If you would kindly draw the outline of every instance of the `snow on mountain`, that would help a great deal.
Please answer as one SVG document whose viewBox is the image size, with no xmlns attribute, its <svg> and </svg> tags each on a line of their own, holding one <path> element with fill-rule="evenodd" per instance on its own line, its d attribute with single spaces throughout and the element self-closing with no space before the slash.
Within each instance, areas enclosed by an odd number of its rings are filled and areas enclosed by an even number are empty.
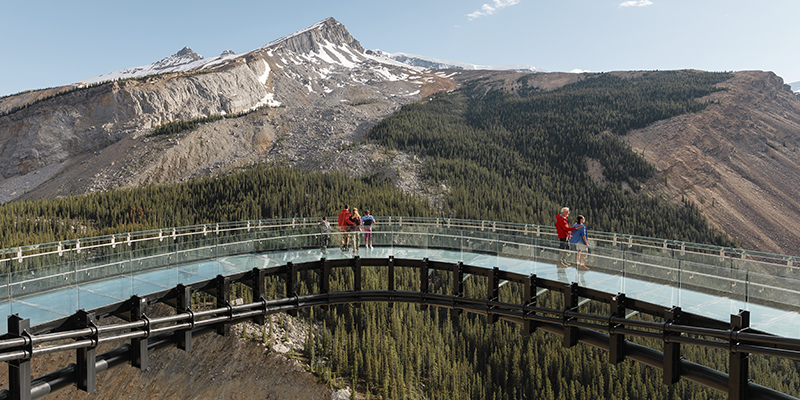
<svg viewBox="0 0 800 400">
<path fill-rule="evenodd" d="M 798 82 L 792 82 L 787 84 L 791 86 L 793 92 L 800 94 L 800 81 L 796 81 Z"/>
<path fill-rule="evenodd" d="M 395 53 L 387 53 L 380 50 L 369 50 L 366 52 L 370 53 L 380 60 L 394 60 L 409 65 L 426 68 L 441 69 L 487 70 L 502 70 L 524 72 L 546 72 L 545 70 L 527 65 L 478 65 L 462 62 L 442 60 L 430 57 L 399 52 Z"/>
<path fill-rule="evenodd" d="M 249 52 L 238 54 L 226 49 L 220 56 L 208 59 L 185 47 L 177 53 L 149 65 L 128 68 L 75 82 L 74 85 L 83 85 L 122 79 L 137 78 L 163 73 L 183 72 L 209 69 L 223 64 L 233 59 L 245 56 L 249 54 L 264 51 L 271 53 L 279 49 L 292 51 L 296 56 L 282 61 L 295 64 L 304 63 L 314 64 L 321 60 L 329 64 L 337 64 L 347 68 L 352 68 L 364 62 L 375 62 L 392 67 L 402 67 L 415 72 L 420 73 L 427 69 L 499 70 L 506 70 L 524 72 L 546 72 L 543 70 L 529 65 L 504 65 L 494 66 L 478 65 L 461 62 L 441 60 L 430 57 L 401 53 L 388 53 L 377 50 L 366 50 L 354 39 L 347 34 L 341 37 L 336 30 L 327 29 L 331 26 L 342 25 L 331 18 L 319 22 L 306 28 L 272 41 L 267 44 Z M 408 75 L 391 73 L 387 68 L 379 66 L 372 67 L 389 80 L 409 79 Z M 296 40 L 317 33 L 322 36 L 315 41 Z M 319 73 L 322 78 L 327 73 L 324 68 Z M 326 37 L 326 35 L 335 35 L 335 37 Z"/>
<path fill-rule="evenodd" d="M 193 51 L 189 47 L 185 47 L 179 52 L 154 63 L 144 66 L 128 68 L 86 79 L 73 83 L 73 85 L 81 85 L 122 79 L 137 78 L 163 73 L 182 72 L 201 69 L 217 65 L 229 59 L 239 56 L 231 50 L 225 50 L 220 56 L 209 59 L 204 58 Z"/>
</svg>

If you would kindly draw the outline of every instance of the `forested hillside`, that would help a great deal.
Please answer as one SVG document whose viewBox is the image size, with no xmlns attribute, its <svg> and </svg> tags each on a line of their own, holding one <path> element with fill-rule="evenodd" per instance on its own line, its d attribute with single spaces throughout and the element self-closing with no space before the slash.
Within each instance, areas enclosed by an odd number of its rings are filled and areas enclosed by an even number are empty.
<svg viewBox="0 0 800 400">
<path fill-rule="evenodd" d="M 640 183 L 653 177 L 654 168 L 619 138 L 629 131 L 678 114 L 700 111 L 705 105 L 694 100 L 716 90 L 713 85 L 729 78 L 729 74 L 680 71 L 645 73 L 642 77 L 622 78 L 607 74 L 591 75 L 579 82 L 551 91 L 524 89 L 515 94 L 496 90 L 482 96 L 477 82 L 456 92 L 440 95 L 428 103 L 404 106 L 402 110 L 378 124 L 367 136 L 370 140 L 388 147 L 415 152 L 427 158 L 426 171 L 433 185 L 443 184 L 447 187 L 445 216 L 551 224 L 560 207 L 567 206 L 576 214 L 584 214 L 590 229 L 725 245 L 732 243 L 725 235 L 714 231 L 692 204 L 675 207 L 658 198 L 637 193 Z M 606 183 L 593 181 L 586 164 L 594 161 L 601 165 Z M 524 88 L 528 75 L 519 79 Z"/>
<path fill-rule="evenodd" d="M 174 185 L 154 185 L 132 189 L 126 189 L 53 199 L 9 203 L 0 206 L 0 248 L 106 234 L 216 222 L 333 215 L 346 204 L 384 215 L 404 215 L 427 216 L 430 211 L 426 200 L 404 194 L 386 179 L 374 177 L 350 177 L 340 173 L 312 173 L 279 166 L 259 166 L 216 178 L 204 178 Z"/>
</svg>

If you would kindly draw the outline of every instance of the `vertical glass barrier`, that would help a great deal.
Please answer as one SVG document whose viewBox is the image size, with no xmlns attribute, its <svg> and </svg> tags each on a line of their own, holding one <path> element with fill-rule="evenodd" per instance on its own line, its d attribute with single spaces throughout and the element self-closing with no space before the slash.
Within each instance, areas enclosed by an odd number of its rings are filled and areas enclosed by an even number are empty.
<svg viewBox="0 0 800 400">
<path fill-rule="evenodd" d="M 12 259 L 7 262 L 9 277 L 7 295 L 12 298 L 63 287 L 68 287 L 75 284 L 74 268 L 68 257 L 61 257 L 56 253 L 37 255 L 20 259 Z"/>
<path fill-rule="evenodd" d="M 625 252 L 616 247 L 612 246 L 603 247 L 594 245 L 594 241 L 590 239 L 590 243 L 589 254 L 586 261 L 586 265 L 590 268 L 590 271 L 604 274 L 603 279 L 597 280 L 591 285 L 592 288 L 614 294 L 626 291 L 625 278 Z"/>
<path fill-rule="evenodd" d="M 498 245 L 498 262 L 497 266 L 501 269 L 513 272 L 525 274 L 531 274 L 533 270 L 534 249 L 533 242 L 533 238 L 529 235 L 510 233 L 500 233 L 497 235 Z"/>
<path fill-rule="evenodd" d="M 747 272 L 719 266 L 683 261 L 681 265 L 681 299 L 680 305 L 689 311 L 712 317 L 723 321 L 729 319 L 731 314 L 735 314 L 741 309 L 747 309 L 747 293 L 748 289 Z"/>
<path fill-rule="evenodd" d="M 776 307 L 786 309 L 795 312 L 800 312 L 800 273 L 793 268 L 793 276 L 778 276 L 751 272 L 747 275 L 749 284 L 747 293 L 749 302 L 762 305 Z"/>
</svg>

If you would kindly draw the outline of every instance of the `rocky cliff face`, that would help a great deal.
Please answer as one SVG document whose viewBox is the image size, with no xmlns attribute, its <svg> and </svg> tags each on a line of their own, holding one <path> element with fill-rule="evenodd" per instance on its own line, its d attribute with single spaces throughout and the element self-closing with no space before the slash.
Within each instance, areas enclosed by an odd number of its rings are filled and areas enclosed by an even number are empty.
<svg viewBox="0 0 800 400">
<path fill-rule="evenodd" d="M 790 227 L 800 216 L 800 192 L 797 181 L 800 174 L 800 101 L 780 78 L 769 72 L 747 71 L 734 73 L 734 78 L 718 85 L 727 89 L 699 100 L 712 102 L 705 110 L 699 113 L 683 115 L 651 125 L 628 136 L 629 142 L 657 167 L 660 176 L 649 183 L 650 189 L 678 201 L 683 197 L 696 204 L 715 226 L 740 241 L 748 248 L 762 251 L 800 255 L 800 240 Z"/>
<path fill-rule="evenodd" d="M 52 96 L 56 90 L 38 96 L 30 93 L 3 99 L 3 112 L 26 103 L 28 107 L 0 117 L 0 201 L 63 195 L 150 183 L 173 182 L 204 174 L 222 172 L 238 166 L 266 160 L 284 160 L 302 167 L 321 169 L 344 169 L 357 173 L 377 168 L 387 168 L 386 156 L 379 160 L 355 144 L 368 128 L 403 105 L 435 91 L 455 86 L 449 79 L 396 63 L 383 63 L 365 54 L 361 46 L 338 21 L 328 19 L 250 52 L 234 56 L 229 53 L 209 60 L 201 59 L 188 49 L 148 67 L 168 63 L 171 70 L 182 71 L 101 84 Z M 204 125 L 198 130 L 168 137 L 148 138 L 154 127 L 167 122 L 250 112 L 246 117 L 227 119 Z M 121 76 L 135 76 L 137 68 L 122 71 Z"/>
</svg>

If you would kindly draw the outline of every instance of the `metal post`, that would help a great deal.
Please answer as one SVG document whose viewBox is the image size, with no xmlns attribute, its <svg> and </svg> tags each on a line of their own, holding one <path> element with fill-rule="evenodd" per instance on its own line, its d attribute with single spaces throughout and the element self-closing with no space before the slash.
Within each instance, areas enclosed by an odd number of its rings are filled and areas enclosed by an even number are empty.
<svg viewBox="0 0 800 400">
<path fill-rule="evenodd" d="M 458 264 L 452 266 L 452 272 L 453 288 L 452 286 L 453 295 L 457 297 L 463 297 L 464 290 L 463 287 L 463 262 L 459 261 Z M 451 321 L 455 331 L 460 331 L 459 318 L 462 312 L 462 310 L 456 307 L 454 302 L 454 306 L 451 310 Z"/>
<path fill-rule="evenodd" d="M 609 322 L 609 362 L 613 365 L 619 364 L 621 362 L 625 360 L 625 338 L 624 334 L 615 333 L 615 329 L 624 328 L 624 324 L 616 324 Z M 626 298 L 624 293 L 618 293 L 618 295 L 612 297 L 611 308 L 611 316 L 613 317 L 624 318 L 626 314 L 625 302 Z"/>
<path fill-rule="evenodd" d="M 489 279 L 488 291 L 487 295 L 489 301 L 497 301 L 499 298 L 499 271 L 500 273 L 499 267 L 494 266 L 491 271 Z M 495 314 L 491 313 L 491 306 L 487 315 L 487 321 L 489 324 L 493 324 L 499 320 L 499 316 Z"/>
<path fill-rule="evenodd" d="M 531 306 L 535 307 L 537 305 L 536 290 L 536 275 L 532 274 L 524 279 L 523 290 L 523 304 L 527 306 Z M 523 335 L 529 335 L 535 332 L 537 327 L 535 321 L 527 319 L 523 319 Z M 531 314 L 533 312 L 526 312 L 525 315 Z"/>
<path fill-rule="evenodd" d="M 362 290 L 362 260 L 360 256 L 355 256 L 352 260 L 353 265 L 354 281 L 354 291 L 358 292 Z"/>
<path fill-rule="evenodd" d="M 359 293 L 362 289 L 362 260 L 360 256 L 356 255 L 352 261 L 353 266 L 354 282 L 354 291 Z M 361 302 L 359 301 L 354 304 L 355 308 L 361 308 Z"/>
<path fill-rule="evenodd" d="M 680 343 L 673 342 L 669 340 L 670 336 L 678 336 L 681 334 L 668 333 L 667 328 L 673 323 L 679 323 L 682 318 L 682 312 L 680 307 L 674 307 L 667 311 L 663 334 L 664 339 L 663 362 L 663 380 L 665 385 L 671 385 L 679 381 L 680 377 Z"/>
<path fill-rule="evenodd" d="M 216 278 L 216 289 L 215 308 L 221 308 L 226 306 L 230 306 L 229 302 L 230 292 L 230 279 L 222 275 L 218 275 Z M 217 335 L 228 337 L 230 334 L 230 330 L 231 324 L 228 322 L 222 322 L 215 325 Z"/>
<path fill-rule="evenodd" d="M 286 284 L 285 291 L 285 298 L 291 298 L 296 296 L 295 288 L 297 283 L 297 270 L 292 262 L 287 262 L 286 268 L 287 272 Z M 298 316 L 296 312 L 291 310 L 287 312 L 290 316 L 294 317 Z"/>
<path fill-rule="evenodd" d="M 330 261 L 325 258 L 321 258 L 322 265 L 321 288 L 321 293 L 330 293 L 330 276 L 331 270 Z"/>
<path fill-rule="evenodd" d="M 578 344 L 578 328 L 574 327 L 568 327 L 566 323 L 574 318 L 567 317 L 566 312 L 562 318 L 564 326 L 563 331 L 564 347 L 570 348 Z M 578 290 L 578 284 L 574 282 L 567 286 L 567 289 L 564 294 L 565 307 L 565 311 L 576 311 L 579 303 Z"/>
<path fill-rule="evenodd" d="M 731 330 L 729 364 L 729 373 L 728 400 L 744 400 L 748 398 L 749 364 L 749 354 L 738 350 L 737 346 L 741 344 L 738 340 L 734 342 L 734 335 L 740 331 L 749 329 L 750 320 L 749 311 L 741 310 L 738 315 L 731 315 L 731 319 L 730 326 Z"/>
<path fill-rule="evenodd" d="M 135 338 L 131 339 L 131 365 L 137 367 L 141 370 L 147 370 L 149 362 L 148 353 L 148 345 L 149 327 L 146 327 L 145 330 L 148 334 L 145 338 Z M 135 295 L 130 298 L 131 306 L 130 317 L 131 321 L 135 321 L 147 319 L 146 315 L 147 307 L 146 299 Z"/>
<path fill-rule="evenodd" d="M 266 275 L 266 271 L 262 270 L 258 268 L 254 268 L 251 273 L 253 281 L 253 301 L 263 300 L 266 296 L 265 279 Z M 265 314 L 261 314 L 253 318 L 253 322 L 259 325 L 264 325 L 266 321 L 265 320 Z"/>
<path fill-rule="evenodd" d="M 425 294 L 429 293 L 429 286 L 428 281 L 429 269 L 428 265 L 429 259 L 424 257 L 423 263 L 421 267 L 419 272 L 420 290 L 421 293 Z M 427 303 L 420 305 L 420 310 L 424 311 L 428 309 Z"/>
<path fill-rule="evenodd" d="M 31 362 L 30 358 L 32 351 L 32 347 L 30 339 L 26 348 L 28 351 L 27 358 L 16 360 L 8 361 L 9 371 L 9 384 L 10 398 L 13 400 L 31 400 Z M 8 332 L 10 336 L 30 338 L 27 331 L 30 327 L 30 320 L 20 318 L 16 313 L 8 317 Z"/>
<path fill-rule="evenodd" d="M 177 295 L 176 298 L 176 313 L 191 313 L 191 288 L 187 287 L 182 284 L 178 284 L 176 288 Z M 192 328 L 194 325 L 194 317 L 192 314 L 192 327 L 175 332 L 176 342 L 178 348 L 185 351 L 191 351 L 192 345 Z"/>
<path fill-rule="evenodd" d="M 94 344 L 90 347 L 80 348 L 76 350 L 76 358 L 77 388 L 91 394 L 96 389 L 96 346 L 98 342 L 98 337 L 96 323 L 96 317 L 94 313 L 88 313 L 81 308 L 76 314 L 78 324 L 82 327 L 88 327 L 93 328 L 94 333 L 90 336 Z"/>
</svg>

